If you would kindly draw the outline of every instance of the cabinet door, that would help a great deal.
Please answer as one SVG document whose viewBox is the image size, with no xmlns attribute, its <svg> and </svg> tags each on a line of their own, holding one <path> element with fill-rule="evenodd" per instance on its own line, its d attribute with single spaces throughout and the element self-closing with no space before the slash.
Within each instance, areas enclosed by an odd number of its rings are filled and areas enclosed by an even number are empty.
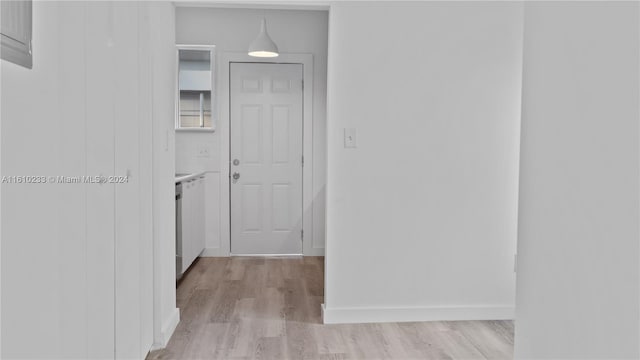
<svg viewBox="0 0 640 360">
<path fill-rule="evenodd" d="M 195 247 L 194 243 L 197 236 L 194 214 L 195 214 L 195 202 L 196 198 L 195 194 L 196 188 L 196 182 L 192 180 L 189 187 L 189 217 L 188 221 L 189 227 L 188 250 L 188 267 L 192 264 L 195 258 L 194 251 L 195 253 Z"/>
<path fill-rule="evenodd" d="M 32 0 L 22 0 L 20 1 L 0 1 L 1 11 L 1 19 L 0 23 L 1 27 L 1 34 L 0 39 L 1 47 L 0 54 L 1 58 L 14 63 L 28 68 L 32 68 L 31 42 L 32 32 Z"/>
<path fill-rule="evenodd" d="M 198 180 L 198 190 L 197 197 L 198 195 L 197 223 L 198 231 L 199 235 L 196 244 L 196 257 L 201 254 L 205 247 L 205 178 L 203 177 Z"/>
<path fill-rule="evenodd" d="M 193 232 L 193 181 L 188 181 L 183 183 L 182 222 L 183 235 L 182 242 L 182 246 L 183 266 L 182 271 L 185 272 L 191 264 L 193 260 L 192 254 Z"/>
<path fill-rule="evenodd" d="M 184 273 L 187 269 L 189 265 L 189 250 L 188 252 L 189 234 L 190 227 L 189 220 L 191 211 L 190 206 L 190 192 L 189 190 L 190 184 L 188 181 L 182 183 L 182 217 L 181 221 L 182 229 L 182 246 L 181 250 L 182 256 L 182 272 Z"/>
<path fill-rule="evenodd" d="M 199 234 L 197 223 L 198 209 L 198 179 L 193 180 L 192 190 L 191 213 L 191 217 L 190 221 L 192 233 L 190 248 L 190 260 L 191 262 L 195 261 L 197 249 L 197 245 Z"/>
<path fill-rule="evenodd" d="M 199 254 L 199 245 L 201 236 L 200 225 L 200 187 L 201 189 L 200 178 L 194 180 L 194 192 L 193 207 L 193 226 L 194 234 L 192 246 L 192 255 L 194 262 Z"/>
</svg>

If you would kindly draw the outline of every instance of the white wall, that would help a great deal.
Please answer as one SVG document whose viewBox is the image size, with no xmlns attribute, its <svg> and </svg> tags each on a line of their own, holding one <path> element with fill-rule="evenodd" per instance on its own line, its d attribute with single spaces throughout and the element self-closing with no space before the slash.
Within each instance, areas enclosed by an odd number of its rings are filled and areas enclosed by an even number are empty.
<svg viewBox="0 0 640 360">
<path fill-rule="evenodd" d="M 523 101 L 519 223 L 515 356 L 519 359 L 640 359 L 639 232 L 639 131 L 640 29 L 638 3 L 569 2 L 564 3 L 525 4 Z"/>
<path fill-rule="evenodd" d="M 513 317 L 515 276 L 513 262 L 516 245 L 516 227 L 521 69 L 522 5 L 509 3 L 456 3 L 377 3 L 333 5 L 331 9 L 329 42 L 327 228 L 324 322 L 351 322 L 454 319 L 498 319 Z M 357 149 L 343 149 L 343 128 L 357 128 Z"/>
<path fill-rule="evenodd" d="M 266 16 L 269 33 L 276 43 L 281 53 L 313 53 L 314 69 L 313 108 L 313 235 L 311 240 L 319 255 L 323 252 L 325 235 L 325 222 L 324 193 L 326 173 L 325 145 L 326 141 L 326 69 L 327 47 L 327 11 L 264 10 L 178 7 L 176 11 L 176 44 L 216 45 L 217 67 L 222 66 L 220 62 L 224 52 L 246 52 L 249 44 L 257 35 L 261 18 Z M 220 183 L 221 162 L 229 160 L 222 157 L 220 136 L 218 132 L 210 133 L 179 132 L 176 136 L 176 171 L 181 173 L 207 171 L 207 234 L 205 255 L 226 255 L 220 242 L 229 240 L 221 235 L 221 222 L 229 219 L 220 219 L 220 206 L 229 206 L 222 203 Z M 198 147 L 208 147 L 211 154 L 209 158 L 197 157 Z M 223 104 L 218 104 L 218 114 Z M 221 80 L 216 81 L 219 89 Z"/>
</svg>

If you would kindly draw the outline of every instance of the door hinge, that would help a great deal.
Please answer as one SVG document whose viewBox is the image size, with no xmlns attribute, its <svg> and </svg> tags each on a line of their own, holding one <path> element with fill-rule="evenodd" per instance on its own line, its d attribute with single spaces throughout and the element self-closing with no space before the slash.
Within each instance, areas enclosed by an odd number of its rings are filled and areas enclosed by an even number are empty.
<svg viewBox="0 0 640 360">
<path fill-rule="evenodd" d="M 304 80 L 302 80 L 302 89 L 304 92 Z"/>
<path fill-rule="evenodd" d="M 518 258 L 517 254 L 518 253 L 514 254 L 514 268 L 513 270 L 515 274 L 517 271 L 517 262 Z"/>
<path fill-rule="evenodd" d="M 304 236 L 304 230 L 301 230 L 301 240 L 303 240 Z"/>
<path fill-rule="evenodd" d="M 303 168 L 304 166 L 304 156 L 302 156 L 301 159 L 301 164 Z"/>
</svg>

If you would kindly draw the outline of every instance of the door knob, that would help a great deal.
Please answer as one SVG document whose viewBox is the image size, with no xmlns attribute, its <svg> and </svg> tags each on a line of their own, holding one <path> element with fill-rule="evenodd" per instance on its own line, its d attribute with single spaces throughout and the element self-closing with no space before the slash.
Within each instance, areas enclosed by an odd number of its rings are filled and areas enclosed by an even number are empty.
<svg viewBox="0 0 640 360">
<path fill-rule="evenodd" d="M 235 183 L 240 177 L 240 174 L 237 172 L 235 172 L 232 176 L 232 177 Z"/>
<path fill-rule="evenodd" d="M 234 159 L 233 161 L 233 165 L 238 166 L 240 162 L 239 161 L 238 159 Z"/>
</svg>

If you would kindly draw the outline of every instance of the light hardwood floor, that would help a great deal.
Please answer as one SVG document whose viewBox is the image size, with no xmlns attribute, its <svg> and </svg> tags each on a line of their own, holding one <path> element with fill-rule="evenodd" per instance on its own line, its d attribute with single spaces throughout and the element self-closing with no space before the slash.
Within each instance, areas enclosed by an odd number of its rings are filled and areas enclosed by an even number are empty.
<svg viewBox="0 0 640 360">
<path fill-rule="evenodd" d="M 290 258 L 203 258 L 197 261 L 177 287 L 177 304 L 181 311 L 181 320 L 166 349 L 149 353 L 148 360 L 170 359 L 416 359 L 511 359 L 513 355 L 513 323 L 509 321 L 476 321 L 325 325 L 321 323 L 320 305 L 323 301 L 323 257 Z"/>
</svg>

